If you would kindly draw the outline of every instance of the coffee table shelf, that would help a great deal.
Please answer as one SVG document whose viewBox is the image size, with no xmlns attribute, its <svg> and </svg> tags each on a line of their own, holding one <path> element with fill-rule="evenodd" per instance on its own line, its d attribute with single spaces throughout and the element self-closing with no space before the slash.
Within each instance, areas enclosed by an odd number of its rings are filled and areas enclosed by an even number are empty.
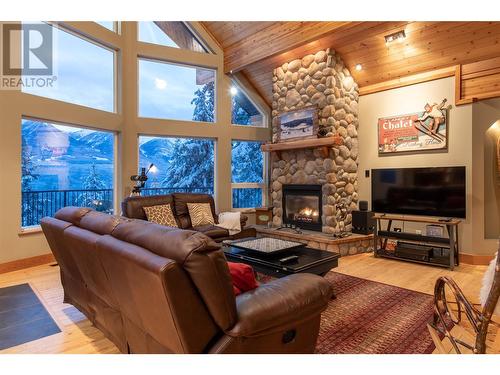
<svg viewBox="0 0 500 375">
<path fill-rule="evenodd" d="M 270 256 L 268 255 L 261 255 L 228 245 L 223 247 L 226 257 L 229 261 L 248 264 L 252 266 L 255 271 L 271 276 L 280 277 L 298 273 L 311 273 L 323 276 L 332 269 L 338 266 L 338 261 L 340 254 L 334 253 L 327 251 L 312 249 L 304 247 L 289 250 L 285 253 Z M 291 255 L 297 255 L 298 259 L 288 263 L 282 263 L 278 260 Z"/>
</svg>

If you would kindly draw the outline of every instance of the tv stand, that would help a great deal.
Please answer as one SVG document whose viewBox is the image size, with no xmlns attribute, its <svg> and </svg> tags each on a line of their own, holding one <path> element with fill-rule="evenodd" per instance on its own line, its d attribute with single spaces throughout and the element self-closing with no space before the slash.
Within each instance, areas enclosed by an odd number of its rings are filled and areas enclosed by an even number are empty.
<svg viewBox="0 0 500 375">
<path fill-rule="evenodd" d="M 375 221 L 374 234 L 374 257 L 382 257 L 432 265 L 446 267 L 452 270 L 459 265 L 458 226 L 461 221 L 457 219 L 449 218 L 432 218 L 409 216 L 386 214 L 374 214 Z M 397 221 L 421 223 L 440 225 L 446 227 L 448 237 L 439 237 L 423 235 L 407 232 L 396 232 L 391 230 L 393 221 Z M 390 239 L 402 241 L 402 246 L 413 247 L 415 256 L 411 257 L 398 255 L 396 251 L 389 250 L 387 246 Z M 387 221 L 385 229 L 382 229 L 382 221 Z M 423 253 L 419 257 L 419 251 Z"/>
</svg>

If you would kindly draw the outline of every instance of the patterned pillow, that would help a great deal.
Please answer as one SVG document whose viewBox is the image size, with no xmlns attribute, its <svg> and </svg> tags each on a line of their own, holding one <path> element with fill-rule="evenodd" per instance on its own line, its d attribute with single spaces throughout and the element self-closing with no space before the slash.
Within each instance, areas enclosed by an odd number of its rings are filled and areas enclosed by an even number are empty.
<svg viewBox="0 0 500 375">
<path fill-rule="evenodd" d="M 211 208 L 209 203 L 187 203 L 189 213 L 192 225 L 194 227 L 205 225 L 213 225 L 215 224 Z"/>
<path fill-rule="evenodd" d="M 158 205 L 146 207 L 143 207 L 148 221 L 156 223 L 162 225 L 172 227 L 178 227 L 177 223 L 173 214 L 170 203 L 163 205 Z"/>
</svg>

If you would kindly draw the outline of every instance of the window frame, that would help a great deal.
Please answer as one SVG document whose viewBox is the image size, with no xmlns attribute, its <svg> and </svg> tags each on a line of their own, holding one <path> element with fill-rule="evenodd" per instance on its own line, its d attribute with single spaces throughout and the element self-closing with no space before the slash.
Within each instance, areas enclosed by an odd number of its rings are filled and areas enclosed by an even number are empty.
<svg viewBox="0 0 500 375">
<path fill-rule="evenodd" d="M 218 72 L 216 67 L 205 66 L 201 65 L 194 65 L 190 63 L 180 62 L 163 59 L 157 57 L 153 57 L 138 55 L 136 59 L 137 73 L 137 118 L 142 119 L 150 120 L 167 121 L 188 123 L 197 124 L 202 124 L 215 125 L 218 120 L 217 116 L 218 100 L 218 91 L 217 76 Z M 197 68 L 214 71 L 214 122 L 179 119 L 158 117 L 151 117 L 140 115 L 140 99 L 141 95 L 140 78 L 140 61 L 142 60 L 162 64 L 173 65 L 195 69 Z M 163 47 L 167 49 L 172 47 Z M 183 138 L 189 138 L 187 135 Z M 194 137 L 198 139 L 202 137 Z"/>
<path fill-rule="evenodd" d="M 109 133 L 113 136 L 113 161 L 112 165 L 113 169 L 112 183 L 113 201 L 113 215 L 117 215 L 119 211 L 120 201 L 119 194 L 121 181 L 119 179 L 120 174 L 118 162 L 118 150 L 119 146 L 118 142 L 119 132 L 115 130 L 108 129 L 73 123 L 26 115 L 22 114 L 20 118 L 19 128 L 19 132 L 21 143 L 22 144 L 22 122 L 26 120 L 49 123 L 63 126 Z M 20 194 L 19 229 L 19 233 L 28 233 L 41 230 L 40 224 L 22 227 L 22 220 L 23 216 L 22 209 L 22 156 L 23 149 L 21 144 L 20 153 L 20 161 L 19 166 L 20 170 L 19 189 Z"/>
<path fill-rule="evenodd" d="M 258 110 L 262 117 L 262 125 L 248 125 L 234 124 L 232 121 L 232 116 L 233 100 L 234 96 L 231 94 L 231 103 L 230 107 L 231 111 L 231 126 L 241 127 L 248 128 L 269 128 L 268 121 L 268 117 L 266 113 L 262 108 L 252 97 L 247 89 L 241 84 L 234 79 L 231 79 L 231 87 L 235 86 L 239 90 L 241 90 L 248 99 L 253 106 Z"/>
<path fill-rule="evenodd" d="M 75 105 L 83 108 L 113 114 L 121 114 L 120 100 L 121 90 L 120 92 L 119 80 L 121 76 L 121 60 L 120 49 L 105 41 L 94 37 L 91 35 L 62 22 L 46 21 L 41 21 L 60 31 L 65 32 L 75 37 L 111 52 L 113 56 L 113 101 L 112 110 L 110 111 L 60 99 L 51 98 L 43 95 L 39 95 L 21 90 L 23 95 L 30 95 L 71 105 Z M 103 29 L 110 33 L 112 32 L 101 25 L 94 22 L 95 26 Z"/>
<path fill-rule="evenodd" d="M 203 52 L 193 51 L 188 49 L 184 49 L 179 47 L 173 47 L 164 45 L 140 40 L 140 22 L 155 22 L 153 21 L 136 21 L 137 25 L 137 29 L 136 42 L 139 43 L 143 43 L 147 45 L 151 45 L 158 46 L 171 49 L 178 50 L 188 51 L 192 53 L 207 54 L 215 54 L 212 48 L 208 44 L 190 24 L 189 22 L 183 21 L 165 21 L 168 22 L 182 22 L 184 25 L 196 40 L 207 52 Z M 171 37 L 166 34 L 169 39 Z"/>
<path fill-rule="evenodd" d="M 100 23 L 98 22 L 106 22 L 106 21 L 93 21 L 95 24 L 105 29 L 110 32 L 117 33 L 115 34 L 120 34 L 120 22 L 118 21 L 108 21 L 107 22 L 111 22 L 113 23 L 113 27 L 114 28 L 110 29 L 106 27 Z"/>
<path fill-rule="evenodd" d="M 232 183 L 232 170 L 231 173 L 231 184 L 230 188 L 231 192 L 231 210 L 237 212 L 254 212 L 257 207 L 247 207 L 235 208 L 233 200 L 233 190 L 237 189 L 260 188 L 262 196 L 261 200 L 262 206 L 266 206 L 268 202 L 268 196 L 267 192 L 268 188 L 268 171 L 269 153 L 261 151 L 263 156 L 262 175 L 262 183 Z M 231 165 L 232 163 L 232 143 L 236 141 L 239 142 L 248 142 L 259 143 L 263 144 L 264 141 L 244 139 L 231 139 Z"/>
</svg>

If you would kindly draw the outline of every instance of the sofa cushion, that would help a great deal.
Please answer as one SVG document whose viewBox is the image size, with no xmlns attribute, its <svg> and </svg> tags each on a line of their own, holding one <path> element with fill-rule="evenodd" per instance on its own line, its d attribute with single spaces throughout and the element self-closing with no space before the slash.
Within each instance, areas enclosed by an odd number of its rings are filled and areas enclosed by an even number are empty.
<svg viewBox="0 0 500 375">
<path fill-rule="evenodd" d="M 139 219 L 143 220 L 147 220 L 147 218 L 143 207 L 168 204 L 173 204 L 173 195 L 155 195 L 153 196 L 133 196 L 125 198 L 122 202 L 122 213 L 124 217 Z M 175 215 L 175 208 L 174 213 Z"/>
<path fill-rule="evenodd" d="M 215 223 L 213 215 L 211 211 L 210 204 L 208 203 L 187 203 L 191 223 L 193 227 L 197 227 L 205 225 L 214 225 Z"/>
<path fill-rule="evenodd" d="M 156 223 L 162 225 L 172 227 L 179 227 L 176 221 L 170 204 L 165 204 L 163 205 L 159 205 L 143 207 L 148 221 Z"/>
<path fill-rule="evenodd" d="M 189 210 L 186 203 L 209 203 L 214 218 L 216 217 L 215 212 L 215 206 L 214 201 L 212 196 L 207 194 L 180 193 L 179 193 L 172 194 L 173 198 L 174 206 L 174 212 L 178 221 L 180 228 L 185 229 L 192 228 L 191 220 L 189 214 Z"/>
<path fill-rule="evenodd" d="M 194 227 L 193 230 L 200 232 L 204 234 L 213 239 L 217 239 L 222 237 L 226 237 L 230 236 L 228 230 L 212 225 L 206 225 L 202 226 Z"/>
</svg>

